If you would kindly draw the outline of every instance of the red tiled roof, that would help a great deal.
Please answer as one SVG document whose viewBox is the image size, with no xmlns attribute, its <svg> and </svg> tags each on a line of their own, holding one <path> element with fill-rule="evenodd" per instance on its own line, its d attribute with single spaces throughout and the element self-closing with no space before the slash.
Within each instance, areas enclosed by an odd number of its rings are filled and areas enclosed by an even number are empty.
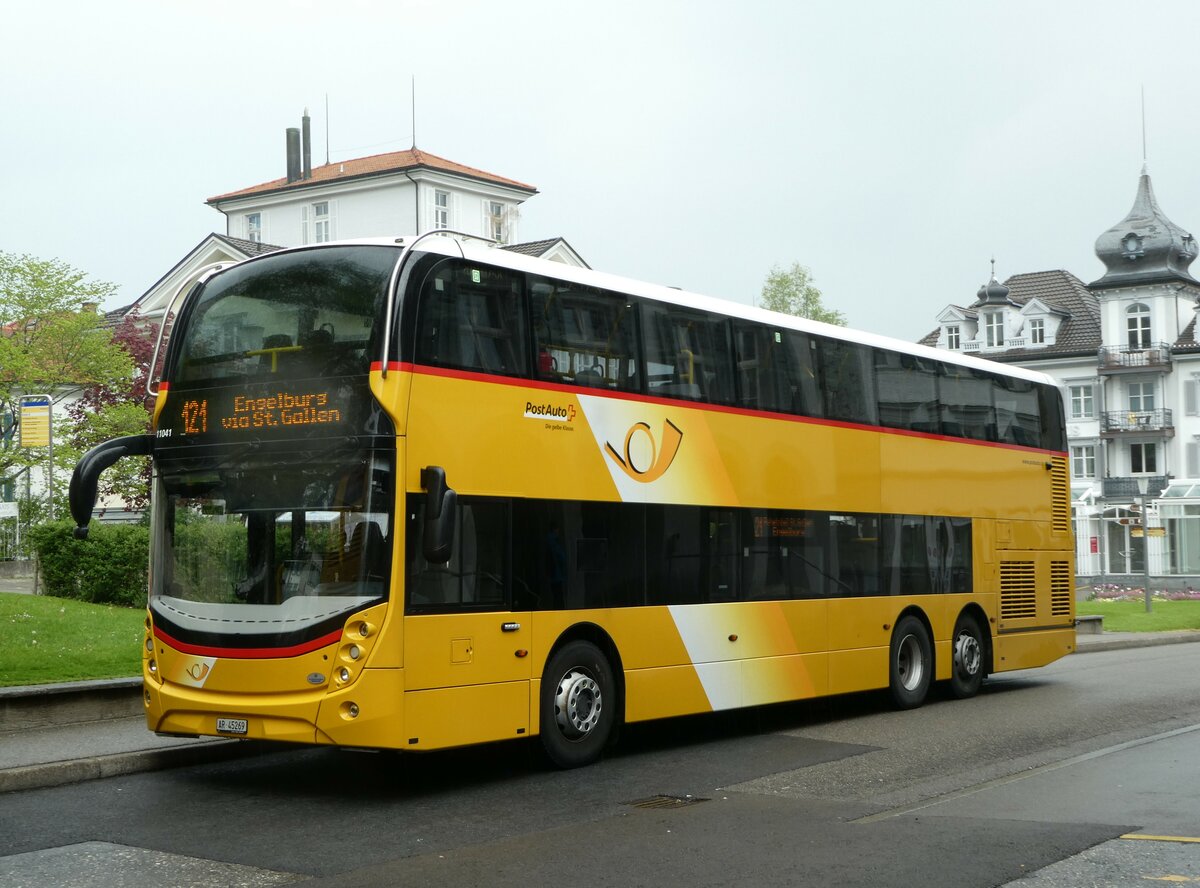
<svg viewBox="0 0 1200 888">
<path fill-rule="evenodd" d="M 413 147 L 409 150 L 332 163 L 313 167 L 311 177 L 290 182 L 285 177 L 210 198 L 205 202 L 209 204 L 253 195 L 301 188 L 344 180 L 399 172 L 424 167 L 523 190 L 534 193 L 538 190 L 533 186 L 448 160 Z"/>
</svg>

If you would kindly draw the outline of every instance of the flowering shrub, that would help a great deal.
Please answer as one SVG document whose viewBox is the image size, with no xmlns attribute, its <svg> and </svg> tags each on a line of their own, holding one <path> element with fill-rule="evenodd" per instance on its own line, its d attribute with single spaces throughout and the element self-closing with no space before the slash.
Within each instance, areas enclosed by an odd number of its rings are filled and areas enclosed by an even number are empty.
<svg viewBox="0 0 1200 888">
<path fill-rule="evenodd" d="M 1099 584 L 1092 587 L 1088 600 L 1097 601 L 1128 601 L 1133 600 L 1140 601 L 1144 600 L 1145 587 L 1129 587 L 1117 584 Z M 1151 590 L 1151 600 L 1174 601 L 1196 600 L 1200 602 L 1200 591 L 1190 586 L 1183 590 Z"/>
</svg>

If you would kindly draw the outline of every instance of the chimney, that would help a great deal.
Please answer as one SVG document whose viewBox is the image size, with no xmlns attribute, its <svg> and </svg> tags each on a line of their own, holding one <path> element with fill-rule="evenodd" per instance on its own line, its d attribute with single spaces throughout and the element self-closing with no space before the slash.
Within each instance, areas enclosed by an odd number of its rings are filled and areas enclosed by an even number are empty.
<svg viewBox="0 0 1200 888">
<path fill-rule="evenodd" d="M 300 130 L 296 128 L 287 128 L 286 132 L 287 154 L 287 183 L 295 182 L 301 178 L 300 139 Z"/>
<path fill-rule="evenodd" d="M 308 109 L 305 107 L 302 119 L 302 176 L 305 180 L 311 178 L 312 173 L 311 152 L 311 143 L 310 120 Z"/>
</svg>

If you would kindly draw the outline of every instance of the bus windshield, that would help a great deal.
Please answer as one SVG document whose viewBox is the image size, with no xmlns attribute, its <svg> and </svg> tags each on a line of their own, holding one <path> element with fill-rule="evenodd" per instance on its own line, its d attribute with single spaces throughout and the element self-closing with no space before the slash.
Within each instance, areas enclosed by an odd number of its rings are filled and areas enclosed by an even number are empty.
<svg viewBox="0 0 1200 888">
<path fill-rule="evenodd" d="M 239 645 L 230 636 L 240 637 L 249 646 L 283 646 L 316 637 L 348 613 L 386 599 L 390 565 L 392 452 L 371 450 L 270 453 L 247 456 L 235 450 L 225 458 L 164 461 L 158 472 L 155 508 L 151 606 L 157 617 L 192 642 L 220 635 L 222 645 Z"/>
<path fill-rule="evenodd" d="M 370 339 L 381 313 L 388 279 L 400 253 L 396 248 L 355 245 L 267 256 L 218 275 L 199 294 L 189 316 L 183 317 L 185 340 L 169 377 L 172 386 L 205 384 L 285 377 L 338 376 L 368 372 Z"/>
<path fill-rule="evenodd" d="M 157 422 L 150 605 L 158 625 L 179 642 L 218 648 L 286 648 L 324 637 L 351 613 L 386 599 L 393 527 L 395 429 L 369 389 L 369 366 L 390 274 L 401 252 L 387 246 L 340 246 L 264 257 L 215 276 L 180 315 Z"/>
</svg>

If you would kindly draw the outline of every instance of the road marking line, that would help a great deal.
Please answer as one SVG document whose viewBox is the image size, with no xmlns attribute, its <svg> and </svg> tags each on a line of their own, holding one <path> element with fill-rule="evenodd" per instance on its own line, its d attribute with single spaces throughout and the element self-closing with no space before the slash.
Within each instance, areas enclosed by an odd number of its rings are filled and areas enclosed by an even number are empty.
<svg viewBox="0 0 1200 888">
<path fill-rule="evenodd" d="M 1127 834 L 1119 837 L 1120 839 L 1135 840 L 1142 840 L 1163 842 L 1186 843 L 1200 843 L 1200 837 L 1160 836 L 1162 835 L 1134 834 Z"/>
<path fill-rule="evenodd" d="M 906 806 L 899 807 L 849 821 L 858 824 L 871 823 L 911 813 L 978 793 L 986 790 L 1003 786 L 1056 770 L 1093 760 L 1107 755 L 1200 730 L 1200 723 L 1126 742 L 1060 761 L 1047 764 L 1014 774 L 994 779 Z"/>
</svg>

